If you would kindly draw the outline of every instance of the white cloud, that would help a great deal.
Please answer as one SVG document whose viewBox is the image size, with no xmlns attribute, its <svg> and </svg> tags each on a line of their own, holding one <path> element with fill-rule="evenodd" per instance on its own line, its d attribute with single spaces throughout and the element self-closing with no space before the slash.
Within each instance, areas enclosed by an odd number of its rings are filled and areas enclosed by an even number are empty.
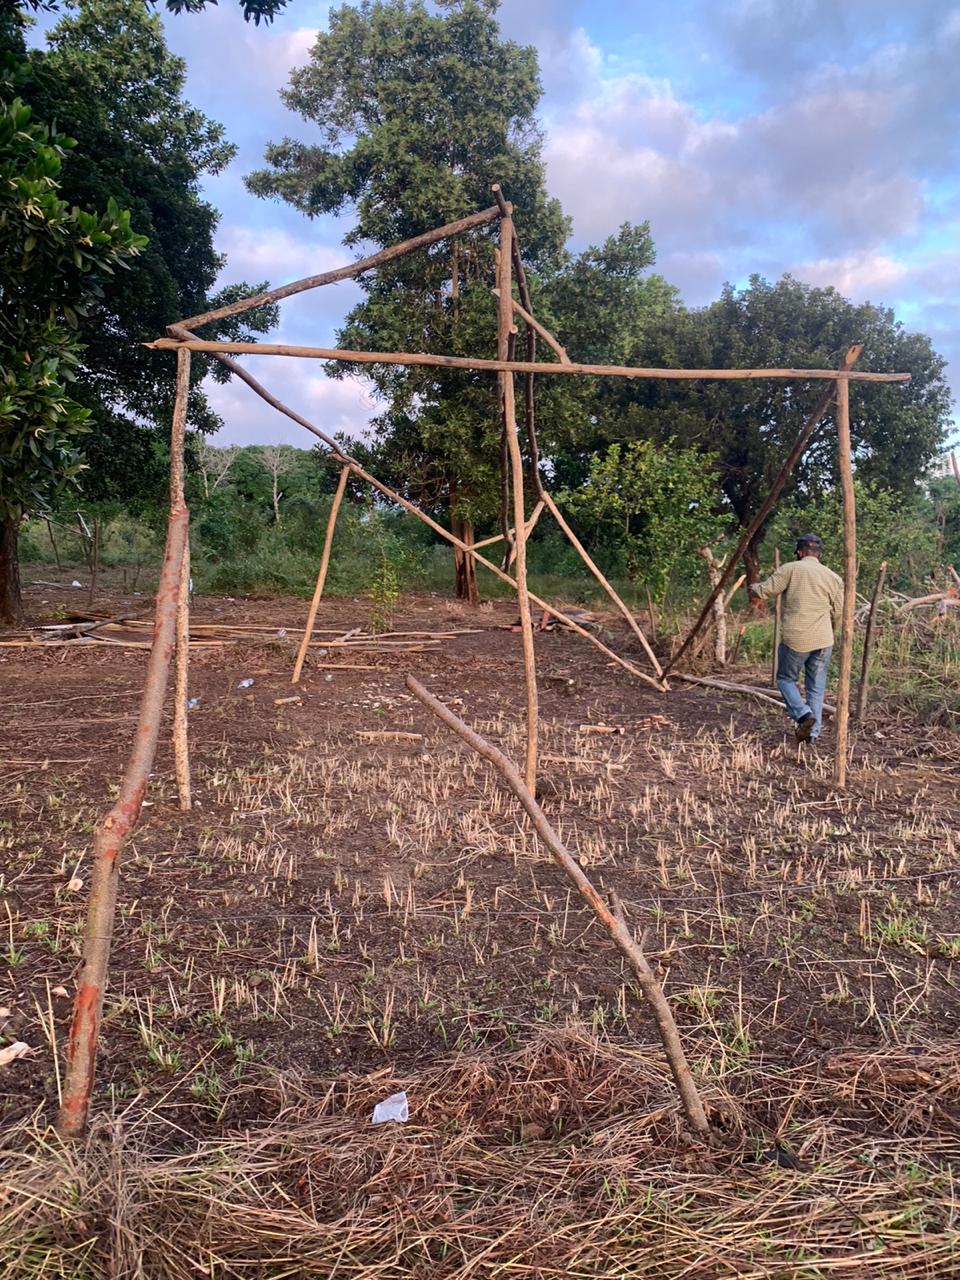
<svg viewBox="0 0 960 1280">
<path fill-rule="evenodd" d="M 218 231 L 216 242 L 218 251 L 225 253 L 228 259 L 224 282 L 236 280 L 268 280 L 272 287 L 308 276 L 329 271 L 349 261 L 349 255 L 342 247 L 326 243 L 305 219 L 300 235 L 279 227 L 246 226 L 234 224 L 223 225 Z"/>
<path fill-rule="evenodd" d="M 330 436 L 342 432 L 353 438 L 363 438 L 377 407 L 368 385 L 353 377 L 340 380 L 326 378 L 318 361 L 263 356 L 245 359 L 246 365 L 259 381 L 291 408 Z M 305 449 L 319 442 L 312 434 L 269 406 L 237 379 L 222 385 L 209 380 L 204 386 L 214 409 L 224 419 L 224 428 L 211 439 L 217 444 L 288 443 Z"/>
<path fill-rule="evenodd" d="M 817 287 L 832 286 L 855 301 L 873 300 L 879 296 L 890 296 L 891 291 L 907 277 L 909 269 L 906 264 L 887 253 L 865 253 L 838 258 L 824 258 L 798 265 L 792 272 L 797 278 Z"/>
</svg>

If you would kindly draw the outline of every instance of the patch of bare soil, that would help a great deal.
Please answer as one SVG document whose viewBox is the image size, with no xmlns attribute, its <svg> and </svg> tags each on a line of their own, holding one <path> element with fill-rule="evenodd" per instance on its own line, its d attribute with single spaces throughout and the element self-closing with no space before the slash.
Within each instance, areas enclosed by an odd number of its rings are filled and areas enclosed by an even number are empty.
<svg viewBox="0 0 960 1280">
<path fill-rule="evenodd" d="M 613 948 L 538 843 L 512 796 L 403 687 L 408 670 L 515 759 L 522 758 L 523 671 L 513 603 L 503 602 L 473 612 L 428 595 L 406 598 L 393 623 L 397 631 L 480 627 L 427 650 L 311 654 L 301 686 L 289 687 L 295 646 L 281 631 L 303 624 L 303 602 L 198 600 L 196 619 L 275 625 L 269 642 L 195 650 L 190 657 L 195 810 L 178 812 L 167 724 L 142 824 L 125 853 L 95 1105 L 164 1119 L 173 1145 L 187 1132 L 209 1141 L 277 1118 L 278 1100 L 262 1080 L 361 1081 L 363 1107 L 398 1080 L 436 1079 L 452 1059 L 521 1061 L 531 1046 L 568 1037 L 655 1055 L 656 1032 Z M 945 1076 L 930 1068 L 957 1034 L 958 987 L 956 736 L 872 719 L 859 734 L 848 792 L 832 791 L 829 729 L 819 749 L 798 750 L 779 711 L 730 694 L 677 685 L 665 696 L 632 679 L 571 633 L 539 635 L 544 809 L 598 886 L 617 889 L 632 922 L 643 930 L 707 1094 L 723 1100 L 733 1128 L 764 1146 L 777 1134 L 804 1160 L 839 1159 L 823 1134 L 828 1113 L 860 1147 L 843 1158 L 879 1160 L 892 1130 L 938 1167 L 957 1138 L 955 1066 Z M 79 954 L 92 826 L 109 804 L 132 737 L 146 653 L 120 646 L 0 649 L 2 904 L 0 908 L 0 1028 L 35 1051 L 0 1070 L 0 1103 L 9 1123 L 53 1107 Z M 366 624 L 365 601 L 324 601 L 317 626 L 345 631 Z M 893 1086 L 882 1074 L 889 1057 L 928 1064 L 898 1079 L 896 1112 L 864 1100 Z M 499 1116 L 498 1134 L 534 1124 L 538 1140 L 562 1141 L 553 1116 Z M 722 1269 L 682 1274 L 818 1276 L 829 1271 Z M 606 620 L 613 648 L 634 656 L 626 628 Z M 666 1073 L 655 1109 L 675 1106 Z M 119 611 L 129 602 L 117 595 L 99 607 Z"/>
</svg>

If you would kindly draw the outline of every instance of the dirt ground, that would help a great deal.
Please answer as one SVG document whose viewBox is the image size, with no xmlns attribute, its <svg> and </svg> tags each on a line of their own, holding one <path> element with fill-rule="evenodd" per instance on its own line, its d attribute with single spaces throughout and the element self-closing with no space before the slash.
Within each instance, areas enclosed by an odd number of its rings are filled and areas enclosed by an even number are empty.
<svg viewBox="0 0 960 1280">
<path fill-rule="evenodd" d="M 148 1098 L 191 1132 L 210 1132 L 257 1120 L 257 1094 L 229 1087 L 254 1062 L 313 1076 L 417 1071 L 460 1050 L 517 1049 L 544 1026 L 576 1023 L 626 1042 L 655 1043 L 655 1028 L 609 946 L 486 763 L 473 757 L 404 690 L 410 671 L 476 728 L 520 760 L 524 694 L 515 605 L 502 601 L 473 613 L 436 596 L 405 597 L 394 619 L 395 630 L 480 629 L 422 650 L 312 654 L 296 704 L 288 703 L 294 647 L 288 637 L 193 651 L 190 680 L 195 810 L 178 812 L 167 723 L 141 825 L 126 850 L 98 1077 L 98 1106 Z M 849 790 L 832 791 L 829 728 L 820 749 L 798 750 L 782 714 L 750 699 L 677 685 L 665 696 L 628 677 L 574 634 L 540 635 L 543 807 L 598 886 L 616 889 L 657 964 L 700 1075 L 736 1095 L 740 1066 L 826 1063 L 842 1052 L 895 1046 L 909 1054 L 955 1037 L 960 1012 L 956 774 L 960 740 L 946 730 L 870 719 L 857 740 Z M 54 1102 L 77 970 L 93 825 L 111 802 L 135 725 L 145 650 L 94 645 L 0 650 L 3 714 L 0 729 L 0 1031 L 35 1051 L 0 1070 L 0 1109 L 8 1121 Z M 301 626 L 303 601 L 198 599 L 196 620 Z M 341 631 L 365 625 L 368 601 L 325 600 L 317 626 Z M 37 617 L 74 605 L 69 591 L 33 587 L 29 603 Z M 422 740 L 378 741 L 361 735 L 368 730 L 422 734 Z M 624 627 L 607 620 L 613 647 L 634 653 Z M 117 593 L 97 602 L 110 611 L 132 603 Z"/>
</svg>

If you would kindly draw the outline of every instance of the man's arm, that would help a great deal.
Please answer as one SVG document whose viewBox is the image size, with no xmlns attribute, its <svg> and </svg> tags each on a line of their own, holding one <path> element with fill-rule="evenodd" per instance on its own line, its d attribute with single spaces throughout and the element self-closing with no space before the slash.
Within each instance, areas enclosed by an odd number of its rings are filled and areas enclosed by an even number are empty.
<svg viewBox="0 0 960 1280">
<path fill-rule="evenodd" d="M 843 580 L 838 577 L 836 581 L 833 585 L 833 590 L 831 596 L 831 617 L 833 630 L 835 635 L 839 632 L 842 622 L 844 589 Z"/>
<path fill-rule="evenodd" d="M 789 584 L 790 576 L 790 567 L 791 561 L 782 566 L 766 579 L 759 583 L 750 584 L 750 593 L 759 599 L 775 598 L 784 592 Z"/>
</svg>

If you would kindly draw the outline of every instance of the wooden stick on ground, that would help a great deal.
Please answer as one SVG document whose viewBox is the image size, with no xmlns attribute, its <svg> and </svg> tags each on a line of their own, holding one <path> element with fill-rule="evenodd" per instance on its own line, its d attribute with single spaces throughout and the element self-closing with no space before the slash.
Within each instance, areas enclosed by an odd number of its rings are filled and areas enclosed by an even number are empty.
<svg viewBox="0 0 960 1280">
<path fill-rule="evenodd" d="M 391 501 L 427 525 L 441 538 L 470 555 L 502 581 L 516 589 L 516 582 L 510 575 L 453 534 L 408 500 L 367 471 L 332 438 L 311 422 L 279 400 L 270 392 L 241 365 L 222 353 L 215 357 L 265 402 L 321 440 L 341 462 L 349 464 L 353 473 L 371 485 Z M 560 611 L 529 592 L 529 599 L 582 637 L 633 676 L 661 692 L 665 691 L 665 685 L 641 670 L 633 663 L 617 654 L 583 627 L 569 619 Z M 190 336 L 189 331 L 175 325 L 169 330 L 179 335 Z"/>
<path fill-rule="evenodd" d="M 720 580 L 710 593 L 697 620 L 676 652 L 667 663 L 664 671 L 667 675 L 687 650 L 710 613 L 715 599 L 735 571 L 741 556 L 768 516 L 794 468 L 805 450 L 816 428 L 834 400 L 834 384 L 822 394 L 806 421 L 782 466 L 767 497 L 756 514 L 742 534 L 738 543 L 721 575 Z M 862 345 L 857 344 L 848 349 L 841 367 L 842 371 L 848 372 L 862 353 Z"/>
<path fill-rule="evenodd" d="M 517 588 L 525 677 L 527 712 L 527 737 L 524 774 L 527 788 L 533 793 L 536 789 L 539 709 L 533 627 L 530 611 L 526 566 L 526 532 L 523 465 L 516 424 L 514 378 L 512 373 L 501 373 L 499 378 L 504 427 L 509 454 L 511 477 Z M 506 216 L 500 216 L 500 244 L 498 314 L 498 357 L 505 358 L 508 348 L 512 317 L 511 255 L 513 231 L 511 207 L 508 203 Z"/>
<path fill-rule="evenodd" d="M 752 697 L 767 704 L 783 710 L 783 700 L 768 693 L 751 686 L 731 681 L 697 676 L 685 673 L 675 672 L 672 679 L 687 683 Z M 833 717 L 835 713 L 835 707 L 824 703 L 823 713 L 827 717 Z"/>
<path fill-rule="evenodd" d="M 61 1135 L 74 1138 L 84 1133 L 93 1086 L 101 1016 L 105 992 L 118 889 L 119 855 L 130 833 L 137 824 L 155 755 L 174 642 L 180 573 L 188 531 L 188 515 L 179 490 L 171 474 L 171 504 L 164 557 L 156 599 L 154 640 L 150 649 L 139 714 L 139 723 L 114 806 L 98 825 L 95 834 L 82 963 L 67 1046 L 67 1066 L 57 1124 Z M 189 383 L 189 360 L 179 357 L 171 439 L 171 460 L 182 458 Z"/>
<path fill-rule="evenodd" d="M 844 590 L 837 693 L 837 705 L 834 780 L 838 788 L 845 787 L 848 759 L 848 728 L 854 623 L 856 604 L 856 503 L 853 483 L 849 407 L 849 384 L 842 380 L 837 382 L 837 419 L 839 466 L 843 504 L 844 532 Z"/>
<path fill-rule="evenodd" d="M 333 498 L 326 529 L 319 572 L 304 631 L 291 679 L 291 684 L 297 684 L 300 679 L 305 658 L 310 644 L 317 613 L 324 587 L 330 556 L 337 516 L 343 498 L 350 472 L 349 466 L 344 464 L 341 469 L 337 487 Z"/>
<path fill-rule="evenodd" d="M 698 1090 L 685 1056 L 673 1014 L 647 959 L 626 922 L 619 901 L 614 897 L 612 911 L 559 838 L 516 769 L 504 754 L 473 730 L 430 693 L 413 676 L 407 675 L 406 685 L 419 701 L 456 733 L 471 749 L 491 763 L 522 805 L 539 836 L 557 864 L 600 920 L 631 969 L 642 993 L 651 1008 L 688 1123 L 696 1135 L 707 1136 L 711 1130 Z"/>
<path fill-rule="evenodd" d="M 564 519 L 562 512 L 548 492 L 544 488 L 543 498 L 548 510 L 569 540 L 570 544 L 624 617 L 650 661 L 651 665 L 658 676 L 663 676 L 663 670 L 634 616 L 591 558 L 586 548 Z"/>
<path fill-rule="evenodd" d="M 864 716 L 867 704 L 870 660 L 875 636 L 875 615 L 881 594 L 887 569 L 887 562 L 883 561 L 880 566 L 867 617 L 864 638 L 862 662 L 855 715 L 855 722 L 860 723 Z"/>
<path fill-rule="evenodd" d="M 771 667 L 771 687 L 777 688 L 777 676 L 779 661 L 779 649 L 781 641 L 782 627 L 782 594 L 776 597 L 774 613 L 773 649 Z M 779 547 L 774 550 L 774 567 L 775 573 L 780 567 L 780 556 Z"/>
<path fill-rule="evenodd" d="M 188 811 L 192 808 L 188 729 L 189 618 L 190 549 L 188 530 L 180 571 L 178 591 L 175 644 L 175 660 L 173 744 L 179 807 L 181 811 Z"/>
</svg>

